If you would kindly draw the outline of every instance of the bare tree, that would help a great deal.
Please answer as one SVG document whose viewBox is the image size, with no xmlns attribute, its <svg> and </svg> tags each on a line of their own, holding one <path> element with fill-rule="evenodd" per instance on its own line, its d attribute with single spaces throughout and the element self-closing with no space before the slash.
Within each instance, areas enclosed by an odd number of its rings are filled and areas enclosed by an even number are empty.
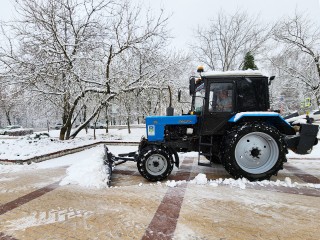
<svg viewBox="0 0 320 240">
<path fill-rule="evenodd" d="M 296 13 L 293 17 L 288 18 L 278 22 L 274 28 L 274 39 L 281 44 L 277 49 L 277 55 L 272 58 L 273 65 L 281 71 L 282 75 L 286 75 L 288 79 L 290 79 L 292 85 L 298 84 L 300 89 L 308 89 L 309 94 L 313 95 L 318 106 L 320 105 L 320 67 L 319 63 L 320 53 L 320 30 L 318 25 L 310 20 L 304 15 Z"/>
<path fill-rule="evenodd" d="M 161 45 L 167 40 L 166 25 L 167 19 L 162 13 L 156 17 L 147 13 L 142 16 L 140 7 L 131 7 L 128 1 L 117 1 L 53 0 L 46 1 L 34 0 L 17 1 L 21 20 L 14 23 L 11 27 L 15 34 L 16 48 L 2 49 L 0 59 L 6 66 L 9 74 L 18 76 L 17 80 L 22 83 L 29 89 L 61 109 L 63 126 L 60 132 L 60 139 L 67 139 L 73 137 L 93 119 L 117 95 L 139 87 L 143 79 L 139 77 L 131 79 L 124 84 L 119 66 L 117 66 L 117 59 L 131 49 L 140 48 L 151 42 Z M 91 112 L 83 123 L 71 134 L 71 126 L 85 105 L 90 105 Z M 8 38 L 10 47 L 15 43 Z"/>
<path fill-rule="evenodd" d="M 11 126 L 14 122 L 14 117 L 17 117 L 16 118 L 20 115 L 19 112 L 19 106 L 26 100 L 24 99 L 23 98 L 23 93 L 17 86 L 13 85 L 9 85 L 1 84 L 1 80 L 0 83 L 0 112 L 3 112 L 7 123 Z"/>
<path fill-rule="evenodd" d="M 11 112 L 14 106 L 15 106 L 14 103 L 16 101 L 11 101 L 12 99 L 13 98 L 9 98 L 5 92 L 1 89 L 0 96 L 0 108 L 3 113 L 4 113 L 6 120 L 10 126 L 12 124 L 11 117 Z"/>
<path fill-rule="evenodd" d="M 208 27 L 198 27 L 195 37 L 195 43 L 191 45 L 192 51 L 199 61 L 204 64 L 212 70 L 219 70 L 224 71 L 241 69 L 243 64 L 244 57 L 247 52 L 250 52 L 255 55 L 259 54 L 262 50 L 266 41 L 268 38 L 268 27 L 260 22 L 258 17 L 251 17 L 245 12 L 237 11 L 234 15 L 229 15 L 222 11 L 214 19 L 212 18 Z"/>
</svg>

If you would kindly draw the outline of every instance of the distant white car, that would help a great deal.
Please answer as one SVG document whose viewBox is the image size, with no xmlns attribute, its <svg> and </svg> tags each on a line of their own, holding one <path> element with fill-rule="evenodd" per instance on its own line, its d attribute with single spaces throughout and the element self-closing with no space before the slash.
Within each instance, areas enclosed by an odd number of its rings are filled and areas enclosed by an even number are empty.
<svg viewBox="0 0 320 240">
<path fill-rule="evenodd" d="M 105 129 L 106 128 L 106 124 L 104 124 L 100 122 L 96 122 L 96 124 L 94 123 L 90 124 L 90 128 L 95 129 L 93 128 L 100 129 Z"/>
<path fill-rule="evenodd" d="M 9 126 L 4 127 L 6 128 L 0 129 L 0 135 L 6 135 L 8 131 L 11 131 L 17 129 L 21 129 L 23 128 L 19 125 L 7 125 Z"/>
<path fill-rule="evenodd" d="M 63 124 L 61 123 L 57 123 L 54 127 L 54 129 L 58 130 L 62 128 Z"/>
</svg>

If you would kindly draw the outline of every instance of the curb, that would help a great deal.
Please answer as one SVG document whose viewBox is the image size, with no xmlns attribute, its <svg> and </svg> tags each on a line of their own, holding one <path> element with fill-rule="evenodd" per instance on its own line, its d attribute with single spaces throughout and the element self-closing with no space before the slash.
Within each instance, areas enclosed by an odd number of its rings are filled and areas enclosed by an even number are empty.
<svg viewBox="0 0 320 240">
<path fill-rule="evenodd" d="M 85 150 L 86 150 L 101 144 L 116 145 L 137 145 L 140 143 L 138 142 L 116 142 L 104 141 L 100 141 L 98 142 L 74 148 L 61 150 L 56 152 L 45 154 L 40 156 L 36 156 L 31 158 L 22 160 L 18 160 L 0 159 L 0 164 L 8 165 L 13 164 L 17 164 L 21 165 L 26 164 L 31 164 L 32 162 L 36 163 L 67 155 L 79 152 Z"/>
</svg>

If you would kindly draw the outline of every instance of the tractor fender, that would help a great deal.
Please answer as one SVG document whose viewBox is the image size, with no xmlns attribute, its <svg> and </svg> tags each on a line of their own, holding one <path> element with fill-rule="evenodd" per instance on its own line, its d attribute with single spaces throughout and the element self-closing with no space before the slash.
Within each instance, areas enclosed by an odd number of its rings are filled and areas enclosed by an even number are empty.
<svg viewBox="0 0 320 240">
<path fill-rule="evenodd" d="M 277 128 L 280 132 L 280 133 L 288 135 L 295 135 L 296 133 L 294 129 L 279 113 L 273 112 L 242 112 L 236 114 L 229 119 L 228 122 L 231 123 L 254 122 L 252 121 L 259 122 L 264 122 L 268 124 L 272 125 Z"/>
</svg>

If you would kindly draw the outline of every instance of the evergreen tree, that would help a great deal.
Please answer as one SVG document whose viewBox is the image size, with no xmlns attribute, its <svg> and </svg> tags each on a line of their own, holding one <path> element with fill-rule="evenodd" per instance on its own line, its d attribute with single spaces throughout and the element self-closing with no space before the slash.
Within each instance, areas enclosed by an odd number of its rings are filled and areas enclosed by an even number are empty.
<svg viewBox="0 0 320 240">
<path fill-rule="evenodd" d="M 244 62 L 242 70 L 252 69 L 253 70 L 258 70 L 258 67 L 255 65 L 254 60 L 254 56 L 249 52 L 247 52 L 244 59 Z"/>
</svg>

